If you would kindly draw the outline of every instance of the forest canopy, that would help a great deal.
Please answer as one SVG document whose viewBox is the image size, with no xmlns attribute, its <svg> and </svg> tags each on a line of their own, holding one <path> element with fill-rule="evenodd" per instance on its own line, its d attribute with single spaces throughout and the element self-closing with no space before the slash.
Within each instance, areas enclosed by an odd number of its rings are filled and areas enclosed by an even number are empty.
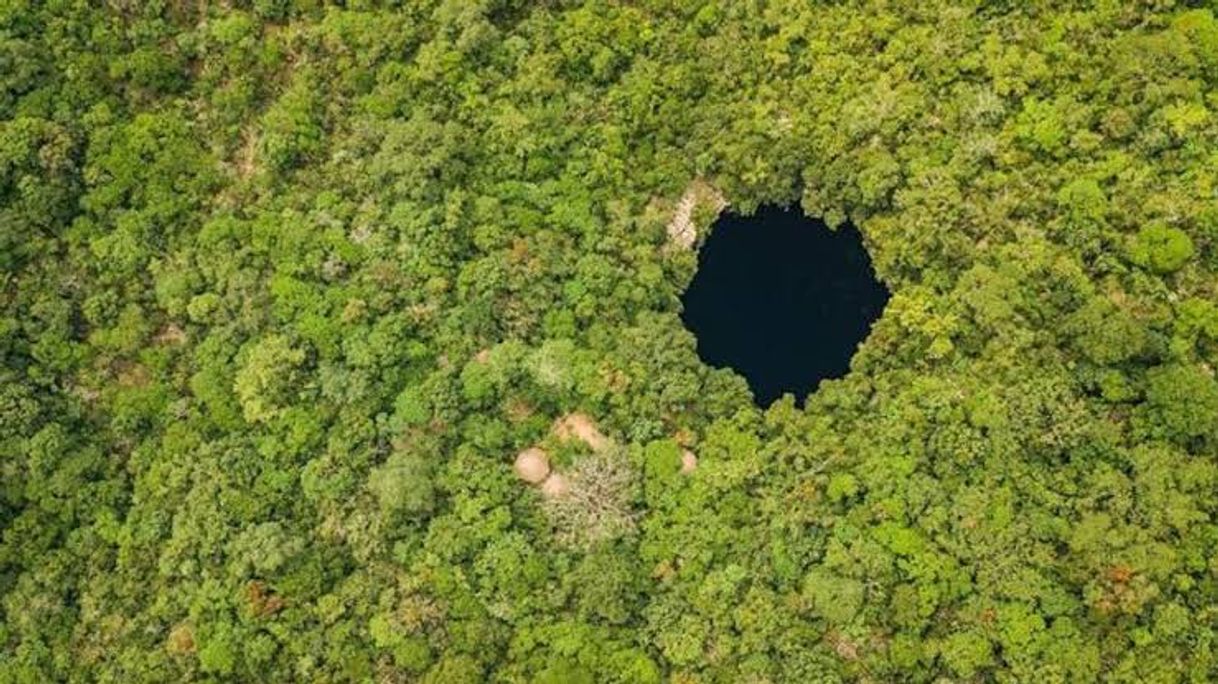
<svg viewBox="0 0 1218 684">
<path fill-rule="evenodd" d="M 355 682 L 1200 682 L 1218 679 L 1218 24 L 1213 3 L 1142 0 L 1075 3 L 746 0 L 399 0 L 234 0 L 230 2 L 8 0 L 0 14 L 0 682 L 350 681 Z M 746 214 L 765 204 L 788 205 L 833 225 L 857 225 L 891 299 L 843 378 L 822 383 L 800 408 L 790 396 L 759 409 L 740 375 L 703 364 L 679 314 L 698 254 L 669 241 L 671 219 L 682 214 L 702 237 L 722 207 Z"/>
</svg>

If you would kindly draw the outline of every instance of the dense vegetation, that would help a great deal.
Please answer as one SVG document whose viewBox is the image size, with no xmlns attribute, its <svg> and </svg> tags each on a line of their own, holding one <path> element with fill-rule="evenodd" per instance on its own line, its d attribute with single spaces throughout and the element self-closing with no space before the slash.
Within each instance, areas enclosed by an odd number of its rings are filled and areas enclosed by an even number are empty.
<svg viewBox="0 0 1218 684">
<path fill-rule="evenodd" d="M 1199 682 L 1218 678 L 1218 25 L 1204 2 L 844 2 L 815 6 L 803 0 L 430 0 L 323 7 L 320 0 L 173 1 L 6 0 L 0 16 L 0 681 L 757 682 L 878 681 Z M 677 314 L 697 256 L 666 247 L 665 222 L 692 181 L 713 185 L 739 211 L 767 203 L 799 203 L 809 215 L 858 224 L 892 299 L 844 379 L 825 383 L 799 410 L 789 398 L 760 411 L 739 376 L 701 364 Z M 576 485 L 599 477 L 595 506 L 554 506 L 512 473 L 516 452 L 540 442 Z M 613 444 L 599 451 L 550 434 L 555 418 L 577 411 L 591 417 Z M 681 473 L 682 449 L 697 453 L 697 470 Z"/>
</svg>

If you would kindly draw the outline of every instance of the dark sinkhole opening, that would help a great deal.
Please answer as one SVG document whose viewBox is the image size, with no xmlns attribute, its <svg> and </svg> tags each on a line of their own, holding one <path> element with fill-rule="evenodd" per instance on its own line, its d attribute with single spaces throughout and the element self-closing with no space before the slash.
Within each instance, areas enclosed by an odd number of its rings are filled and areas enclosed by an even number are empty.
<svg viewBox="0 0 1218 684">
<path fill-rule="evenodd" d="M 851 358 L 890 298 L 888 290 L 876 277 L 858 229 L 848 223 L 832 231 L 823 221 L 805 216 L 800 211 L 767 205 L 751 215 L 724 214 L 715 224 L 700 253 L 698 270 L 683 297 L 683 322 L 696 336 L 699 356 L 709 365 L 734 369 L 746 379 L 759 406 L 767 406 L 788 391 L 801 403 L 825 379 L 840 378 L 848 372 Z"/>
</svg>

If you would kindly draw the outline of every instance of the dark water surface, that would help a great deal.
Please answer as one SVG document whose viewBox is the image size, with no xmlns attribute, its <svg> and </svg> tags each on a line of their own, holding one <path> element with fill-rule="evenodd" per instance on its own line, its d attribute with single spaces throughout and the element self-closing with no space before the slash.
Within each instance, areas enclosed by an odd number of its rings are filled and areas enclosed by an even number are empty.
<svg viewBox="0 0 1218 684">
<path fill-rule="evenodd" d="M 709 365 L 732 368 L 746 378 L 759 406 L 766 406 L 786 392 L 793 393 L 799 402 L 824 379 L 841 377 L 848 371 L 850 359 L 889 299 L 888 290 L 877 280 L 857 229 L 849 223 L 832 232 L 822 221 L 806 217 L 798 210 L 767 206 L 752 216 L 726 214 L 717 221 L 700 254 L 698 271 L 683 296 L 685 325 L 697 336 L 699 356 Z"/>
</svg>

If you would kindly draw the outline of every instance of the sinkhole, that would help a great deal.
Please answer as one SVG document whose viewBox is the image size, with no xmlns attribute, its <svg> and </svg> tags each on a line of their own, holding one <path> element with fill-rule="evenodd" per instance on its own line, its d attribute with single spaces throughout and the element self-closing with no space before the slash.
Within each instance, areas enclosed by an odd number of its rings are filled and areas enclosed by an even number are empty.
<svg viewBox="0 0 1218 684">
<path fill-rule="evenodd" d="M 710 366 L 731 368 L 746 379 L 759 406 L 765 407 L 789 391 L 800 405 L 821 380 L 842 377 L 849 369 L 850 359 L 889 299 L 889 293 L 875 275 L 858 229 L 848 223 L 832 231 L 824 222 L 781 207 L 767 205 L 751 215 L 725 214 L 716 222 L 700 252 L 698 269 L 683 297 L 683 321 L 696 337 L 699 357 Z"/>
</svg>

